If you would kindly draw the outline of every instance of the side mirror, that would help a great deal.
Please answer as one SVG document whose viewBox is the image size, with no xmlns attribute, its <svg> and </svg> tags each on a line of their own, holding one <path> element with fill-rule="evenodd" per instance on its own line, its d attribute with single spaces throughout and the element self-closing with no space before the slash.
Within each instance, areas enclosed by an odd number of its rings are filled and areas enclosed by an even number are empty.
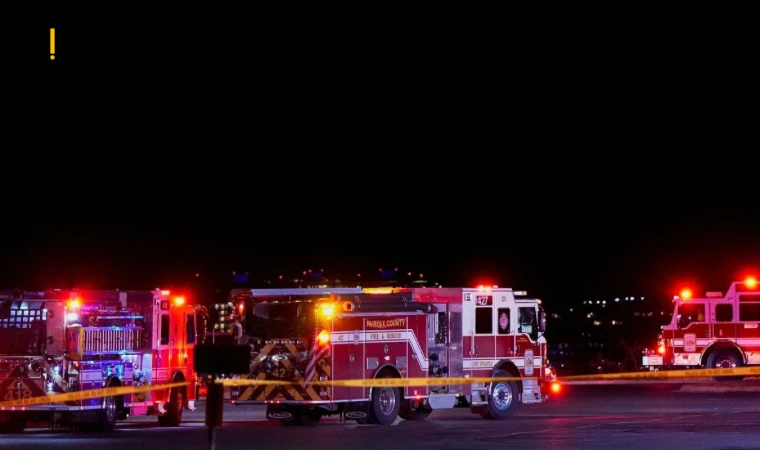
<svg viewBox="0 0 760 450">
<path fill-rule="evenodd" d="M 543 333 L 546 331 L 546 315 L 544 310 L 539 308 L 538 313 L 538 330 Z"/>
</svg>

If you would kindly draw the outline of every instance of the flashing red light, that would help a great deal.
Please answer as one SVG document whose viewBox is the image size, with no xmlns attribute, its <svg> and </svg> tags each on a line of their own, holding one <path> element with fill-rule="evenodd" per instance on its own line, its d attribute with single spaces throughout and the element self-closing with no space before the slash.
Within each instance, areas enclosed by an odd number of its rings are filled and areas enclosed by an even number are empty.
<svg viewBox="0 0 760 450">
<path fill-rule="evenodd" d="M 750 276 L 745 279 L 744 283 L 746 287 L 750 289 L 754 289 L 757 285 L 757 281 L 755 277 Z"/>
<path fill-rule="evenodd" d="M 551 392 L 555 393 L 559 393 L 561 389 L 561 387 L 560 383 L 556 382 L 553 382 L 551 385 Z"/>
<path fill-rule="evenodd" d="M 318 340 L 321 345 L 324 345 L 330 342 L 330 333 L 326 330 L 322 330 L 317 337 Z"/>
<path fill-rule="evenodd" d="M 238 314 L 241 315 L 243 314 L 244 310 L 244 302 L 243 304 L 242 302 L 238 304 Z"/>
<path fill-rule="evenodd" d="M 692 298 L 692 292 L 690 289 L 686 288 L 687 289 L 682 289 L 680 293 L 680 298 L 687 300 Z"/>
<path fill-rule="evenodd" d="M 663 355 L 664 354 L 666 349 L 665 350 L 665 345 L 660 345 L 657 350 L 657 352 L 661 355 Z"/>
<path fill-rule="evenodd" d="M 178 306 L 185 304 L 185 298 L 180 296 L 181 297 L 175 297 L 174 300 L 174 304 Z"/>
</svg>

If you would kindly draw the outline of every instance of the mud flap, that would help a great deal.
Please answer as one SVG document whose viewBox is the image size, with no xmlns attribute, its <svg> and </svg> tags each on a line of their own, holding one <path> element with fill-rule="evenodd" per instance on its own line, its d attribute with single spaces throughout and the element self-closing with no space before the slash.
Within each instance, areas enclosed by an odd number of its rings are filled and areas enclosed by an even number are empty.
<svg viewBox="0 0 760 450">
<path fill-rule="evenodd" d="M 368 419 L 369 415 L 369 410 L 370 402 L 355 402 L 345 404 L 343 411 L 343 415 L 346 420 L 364 420 Z"/>
<path fill-rule="evenodd" d="M 266 412 L 266 417 L 268 420 L 283 421 L 293 421 L 294 417 L 293 413 L 280 406 L 272 405 L 268 405 Z"/>
</svg>

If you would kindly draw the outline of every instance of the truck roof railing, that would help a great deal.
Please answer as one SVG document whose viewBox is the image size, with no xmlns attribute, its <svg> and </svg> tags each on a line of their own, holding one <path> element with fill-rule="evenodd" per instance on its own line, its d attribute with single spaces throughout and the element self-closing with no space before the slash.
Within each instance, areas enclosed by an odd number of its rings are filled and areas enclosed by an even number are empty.
<svg viewBox="0 0 760 450">
<path fill-rule="evenodd" d="M 364 291 L 360 287 L 355 288 L 291 288 L 269 289 L 233 289 L 230 296 L 245 296 L 258 297 L 281 296 L 317 295 L 346 294 L 360 294 Z"/>
</svg>

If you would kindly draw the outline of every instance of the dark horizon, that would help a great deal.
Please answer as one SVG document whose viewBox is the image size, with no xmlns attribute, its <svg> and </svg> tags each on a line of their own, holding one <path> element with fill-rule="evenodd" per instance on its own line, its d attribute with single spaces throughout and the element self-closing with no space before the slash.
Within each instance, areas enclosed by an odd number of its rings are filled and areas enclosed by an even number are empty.
<svg viewBox="0 0 760 450">
<path fill-rule="evenodd" d="M 613 296 L 642 295 L 667 301 L 685 284 L 698 291 L 721 290 L 750 271 L 760 276 L 760 220 L 752 153 L 756 143 L 757 68 L 747 55 L 757 53 L 754 25 L 714 14 L 692 20 L 670 11 L 604 16 L 576 7 L 510 8 L 452 14 L 421 8 L 383 14 L 370 7 L 352 12 L 308 10 L 281 16 L 259 10 L 250 23 L 214 22 L 205 10 L 188 7 L 184 18 L 157 7 L 128 19 L 93 20 L 84 8 L 59 9 L 44 17 L 30 13 L 11 24 L 8 55 L 15 56 L 4 180 L 4 229 L 0 234 L 0 288 L 98 285 L 107 288 L 151 288 L 160 285 L 203 283 L 210 289 L 231 282 L 231 271 L 247 271 L 261 279 L 320 267 L 343 276 L 393 266 L 426 273 L 449 285 L 495 284 L 529 292 L 551 305 Z M 57 27 L 56 60 L 49 61 L 45 30 Z"/>
</svg>

